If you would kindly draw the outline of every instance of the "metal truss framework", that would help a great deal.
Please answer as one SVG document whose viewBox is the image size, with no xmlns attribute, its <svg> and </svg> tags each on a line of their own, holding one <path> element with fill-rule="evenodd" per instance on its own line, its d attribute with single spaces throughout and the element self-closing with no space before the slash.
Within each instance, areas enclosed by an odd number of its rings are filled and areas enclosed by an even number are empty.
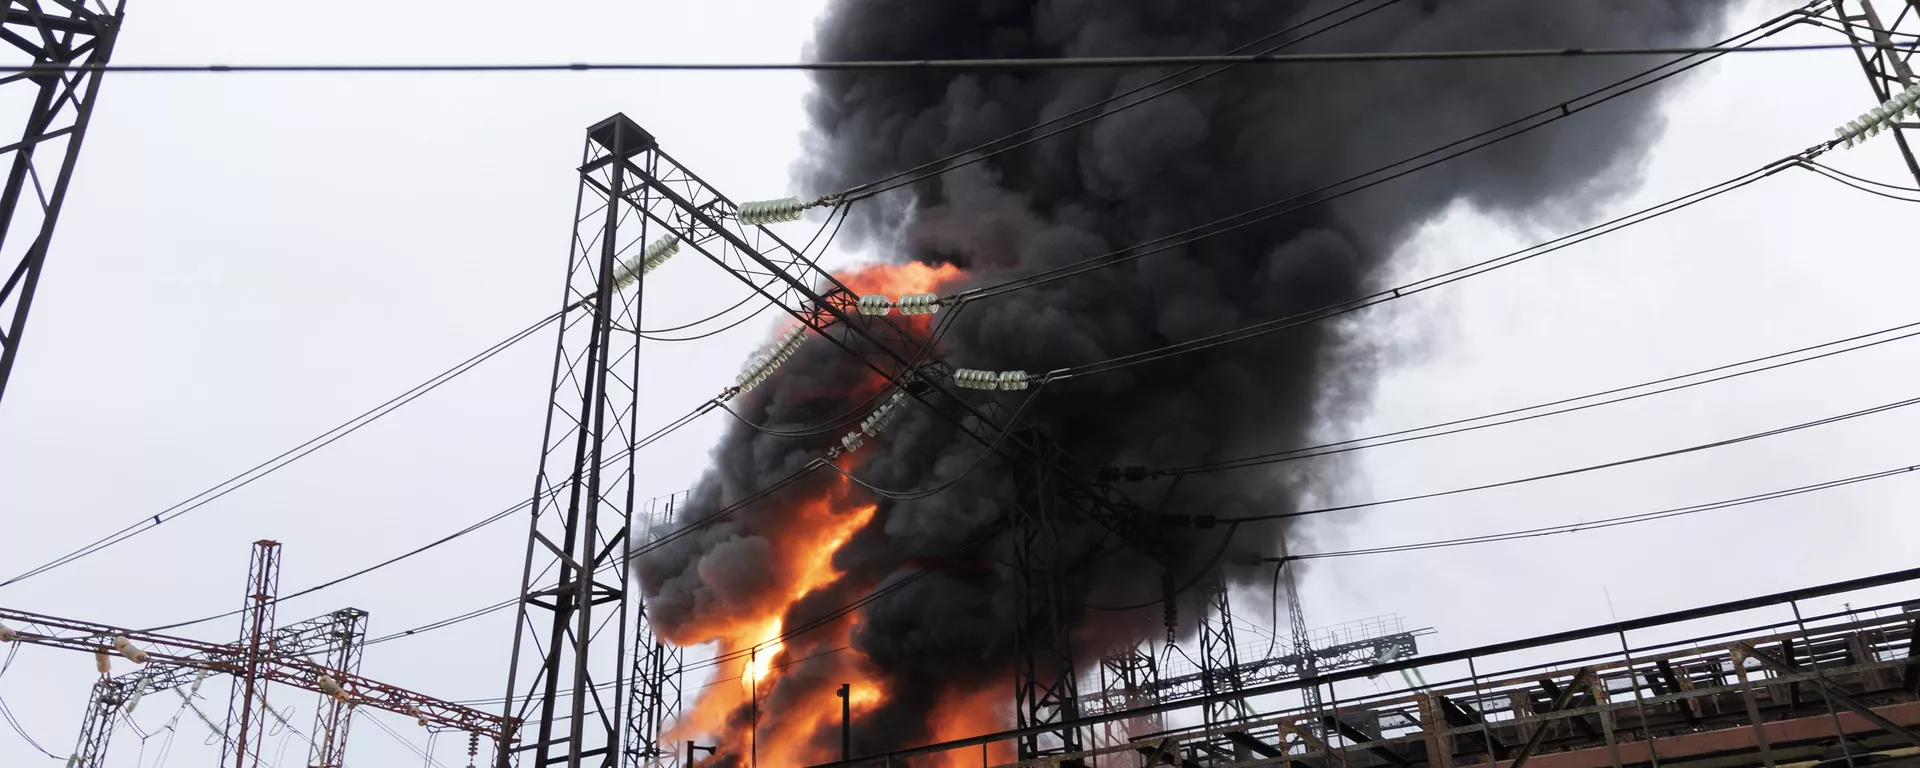
<svg viewBox="0 0 1920 768">
<path fill-rule="evenodd" d="M 1907 0 L 1888 24 L 1870 0 L 1833 0 L 1832 12 L 1843 27 L 1878 103 L 1883 103 L 1895 94 L 1916 84 L 1912 61 L 1914 48 L 1892 49 L 1895 36 L 1920 34 L 1920 0 Z M 1916 183 L 1920 186 L 1920 158 L 1916 157 L 1914 143 L 1920 143 L 1920 123 L 1896 120 L 1891 123 L 1894 141 Z"/>
<path fill-rule="evenodd" d="M 274 629 L 280 574 L 280 543 L 264 540 L 255 543 L 249 566 L 248 591 L 242 616 L 241 671 L 234 679 L 227 718 L 220 765 L 224 768 L 246 768 L 248 763 L 259 766 L 261 740 L 267 728 L 267 684 L 261 669 L 273 657 L 270 636 Z"/>
<path fill-rule="evenodd" d="M 103 768 L 117 715 L 123 709 L 130 714 L 141 697 L 187 687 L 208 673 L 203 669 L 154 663 L 141 670 L 103 679 L 93 686 L 79 744 L 71 768 Z M 272 634 L 272 647 L 277 655 L 307 656 L 325 654 L 328 669 L 344 669 L 334 663 L 342 659 L 352 666 L 345 671 L 357 673 L 360 645 L 364 642 L 367 613 L 349 608 L 277 629 Z M 323 706 L 332 703 L 338 708 L 330 728 L 322 727 L 330 707 L 321 711 L 314 735 L 315 744 L 309 768 L 341 768 L 350 709 L 327 697 L 322 697 Z"/>
<path fill-rule="evenodd" d="M 1100 693 L 1097 699 L 1106 710 L 1140 708 L 1157 702 L 1154 694 L 1159 682 L 1159 668 L 1151 649 L 1136 646 L 1125 651 L 1102 658 L 1099 671 Z M 1138 718 L 1110 722 L 1104 725 L 1103 741 L 1107 745 L 1125 743 L 1131 736 L 1157 733 L 1165 728 L 1165 718 L 1157 714 Z"/>
<path fill-rule="evenodd" d="M 1215 581 L 1202 594 L 1203 605 L 1201 609 L 1198 636 L 1201 655 L 1201 687 L 1204 694 L 1213 695 L 1238 690 L 1244 686 L 1239 676 L 1240 664 L 1234 634 L 1234 623 L 1228 587 L 1224 581 Z M 1245 702 L 1239 698 L 1221 698 L 1210 701 L 1203 709 L 1203 722 L 1209 725 L 1243 719 L 1247 714 Z"/>
<path fill-rule="evenodd" d="M 1036 432 L 1028 440 L 1042 448 L 1034 459 L 1019 468 L 1011 519 L 1013 565 L 1020 616 L 1028 618 L 1015 624 L 1015 716 L 1019 728 L 1063 723 L 1078 719 L 1076 675 L 1069 627 L 1064 619 L 1064 581 L 1070 571 L 1054 503 L 1052 444 Z M 1030 735 L 1018 741 L 1018 759 L 1028 760 L 1052 754 L 1075 752 L 1082 749 L 1077 732 L 1068 726 L 1048 733 Z"/>
<path fill-rule="evenodd" d="M 196 670 L 241 677 L 251 668 L 259 680 L 321 694 L 330 693 L 320 678 L 330 678 L 353 707 L 367 707 L 408 716 L 426 723 L 428 727 L 475 733 L 494 741 L 513 729 L 503 719 L 470 707 L 438 699 L 340 670 L 332 670 L 300 656 L 290 655 L 252 657 L 247 647 L 234 644 L 218 644 L 115 626 L 0 608 L 0 621 L 17 631 L 17 642 L 90 654 L 114 653 L 110 639 L 123 636 L 146 651 L 150 657 L 148 665 Z"/>
<path fill-rule="evenodd" d="M 663 231 L 708 259 L 883 378 L 899 383 L 903 391 L 976 441 L 1021 466 L 1038 462 L 1050 468 L 1047 484 L 1049 515 L 1078 512 L 1162 564 L 1169 562 L 1163 526 L 1193 524 L 1193 519 L 1150 514 L 1109 484 L 1086 482 L 1065 469 L 1059 451 L 1040 446 L 1038 431 L 1018 429 L 995 402 L 965 400 L 951 385 L 952 367 L 933 359 L 924 342 L 888 318 L 859 315 L 859 295 L 766 227 L 738 223 L 738 205 L 661 150 L 651 135 L 618 113 L 593 130 L 635 136 L 646 145 L 640 152 L 602 152 L 584 165 L 583 178 L 601 198 L 621 198 Z M 1070 675 L 1066 688 L 1028 689 L 1031 675 L 1022 681 L 1022 716 L 1042 723 L 1073 703 Z M 1036 603 L 1028 623 L 1047 624 L 1046 607 Z M 1058 660 L 1028 659 L 1031 669 L 1047 669 Z M 609 171 L 624 167 L 625 175 Z"/>
<path fill-rule="evenodd" d="M 532 766 L 616 766 L 621 758 L 626 690 L 630 543 L 636 472 L 634 419 L 638 408 L 640 322 L 644 275 L 628 290 L 614 291 L 615 266 L 643 251 L 656 227 L 647 217 L 636 215 L 646 202 L 609 192 L 630 186 L 629 159 L 652 148 L 652 138 L 622 117 L 591 126 L 585 143 L 541 461 L 533 491 L 533 507 L 506 701 L 507 716 L 524 722 L 518 746 L 499 749 L 498 768 L 507 768 L 520 751 L 532 754 Z"/>
<path fill-rule="evenodd" d="M 636 598 L 634 612 L 637 617 L 634 642 L 634 662 L 627 711 L 627 740 L 624 747 L 624 768 L 677 768 L 681 761 L 680 749 L 666 738 L 667 728 L 682 714 L 684 658 L 682 649 L 660 637 L 653 627 L 644 605 Z M 640 532 L 641 539 L 650 543 L 658 537 L 656 531 L 667 529 L 688 494 L 683 492 L 649 500 L 643 515 L 644 524 Z"/>
<path fill-rule="evenodd" d="M 0 286 L 0 395 L 3 399 L 25 330 L 30 309 L 98 92 L 102 72 L 87 68 L 108 63 L 123 20 L 124 0 L 111 12 L 98 0 L 91 9 L 81 0 L 7 0 L 0 21 L 0 37 L 14 53 L 25 54 L 31 64 L 44 65 L 47 69 L 0 76 L 0 98 L 17 108 L 24 107 L 24 124 L 19 141 L 0 147 L 0 157 L 10 156 L 5 186 L 0 189 L 0 270 L 12 265 Z M 54 168 L 44 168 L 35 161 L 56 158 Z M 20 205 L 31 186 L 28 205 Z"/>
</svg>

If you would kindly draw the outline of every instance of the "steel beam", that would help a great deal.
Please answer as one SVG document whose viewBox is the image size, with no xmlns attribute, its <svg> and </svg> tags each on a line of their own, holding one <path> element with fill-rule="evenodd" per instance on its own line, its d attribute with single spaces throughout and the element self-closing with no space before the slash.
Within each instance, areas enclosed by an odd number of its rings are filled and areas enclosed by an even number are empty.
<svg viewBox="0 0 1920 768">
<path fill-rule="evenodd" d="M 1071 643 L 1071 628 L 1066 619 L 1062 584 L 1068 572 L 1066 546 L 1059 533 L 1060 520 L 1054 502 L 1052 458 L 1043 453 L 1020 468 L 1011 510 L 1013 567 L 1019 615 L 1033 619 L 1015 623 L 1015 711 L 1017 727 L 1024 728 L 1077 721 L 1077 679 Z M 1070 725 L 1042 733 L 1033 733 L 1018 740 L 1018 758 L 1024 762 L 1050 755 L 1081 751 L 1077 730 Z M 1044 435 L 1032 434 L 1028 440 L 1050 449 Z"/>
<path fill-rule="evenodd" d="M 1920 747 L 1920 734 L 1891 721 L 1847 693 L 1823 676 L 1814 678 L 1815 683 L 1827 699 L 1847 709 L 1890 734 L 1898 737 L 1916 747 Z M 1797 674 L 1801 672 L 1800 668 L 1790 662 L 1761 651 L 1746 643 L 1738 643 L 1739 650 L 1779 674 Z"/>
<path fill-rule="evenodd" d="M 17 98 L 30 104 L 20 140 L 0 148 L 0 156 L 11 155 L 5 184 L 0 189 L 0 265 L 14 264 L 0 285 L 0 399 L 4 396 L 26 329 L 28 316 L 97 98 L 103 72 L 97 68 L 108 63 L 123 21 L 124 0 L 111 12 L 92 9 L 79 0 L 8 0 L 0 11 L 0 39 L 35 65 L 45 65 L 46 70 L 0 77 L 0 92 L 17 92 Z M 37 158 L 56 157 L 56 166 L 49 170 L 36 164 Z"/>
<path fill-rule="evenodd" d="M 1894 94 L 1917 83 L 1910 65 L 1894 46 L 1893 28 L 1884 23 L 1871 0 L 1857 0 L 1859 13 L 1849 13 L 1847 0 L 1833 0 L 1833 10 L 1847 35 L 1876 100 L 1875 106 L 1885 102 Z M 1920 126 L 1895 120 L 1890 123 L 1892 139 L 1916 183 L 1920 186 L 1920 158 L 1915 157 L 1914 138 L 1908 135 Z M 1908 35 L 1920 30 L 1920 0 L 1909 0 L 1911 12 L 1898 15 L 1897 20 L 1914 17 L 1913 30 L 1901 30 Z"/>
<path fill-rule="evenodd" d="M 1210 696 L 1241 690 L 1243 686 L 1238 674 L 1241 666 L 1236 645 L 1229 588 L 1224 581 L 1213 581 L 1202 594 L 1198 634 L 1203 692 Z M 1203 723 L 1210 728 L 1242 720 L 1247 715 L 1245 701 L 1231 696 L 1208 700 L 1203 709 Z"/>
</svg>

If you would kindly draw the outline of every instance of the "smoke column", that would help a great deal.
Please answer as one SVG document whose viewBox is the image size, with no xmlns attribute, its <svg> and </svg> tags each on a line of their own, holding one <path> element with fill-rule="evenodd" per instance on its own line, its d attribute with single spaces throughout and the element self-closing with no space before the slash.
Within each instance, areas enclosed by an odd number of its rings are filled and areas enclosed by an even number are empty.
<svg viewBox="0 0 1920 768">
<path fill-rule="evenodd" d="M 857 205 L 843 236 L 886 264 L 958 267 L 941 292 L 998 282 L 1149 240 L 1357 174 L 1538 110 L 1655 65 L 1655 58 L 1242 67 L 1083 128 Z M 652 618 L 672 640 L 740 648 L 741 626 L 771 612 L 794 627 L 923 568 L 933 574 L 819 631 L 790 640 L 758 696 L 759 759 L 777 765 L 838 756 L 836 685 L 851 678 L 884 693 L 858 713 L 858 751 L 868 752 L 958 736 L 949 724 L 1010 725 L 1013 595 L 1005 539 L 967 550 L 961 545 L 1002 516 L 1013 498 L 1012 467 L 991 460 L 948 491 L 912 502 L 867 498 L 824 471 L 639 563 Z M 1455 203 L 1513 221 L 1569 223 L 1636 184 L 1645 149 L 1661 130 L 1656 93 L 1641 92 L 1492 148 L 1333 203 L 1140 260 L 967 306 L 938 349 L 956 367 L 1045 371 L 1188 340 L 1362 295 L 1375 288 L 1383 265 L 1416 229 Z M 1046 388 L 1028 414 L 1082 466 L 1178 466 L 1307 444 L 1312 429 L 1365 406 L 1377 358 L 1338 328 L 1365 327 L 1364 315 L 1351 324 L 1324 323 Z M 818 28 L 813 55 L 822 60 L 1163 55 L 1221 52 L 1335 7 L 1335 3 L 1276 0 L 834 0 Z M 803 195 L 834 193 L 1031 125 L 1167 74 L 1145 70 L 1010 72 L 820 73 L 809 106 L 812 128 L 800 176 Z M 1711 37 L 1729 3 L 1721 0 L 1402 0 L 1291 50 L 1348 51 L 1691 45 Z M 811 428 L 853 409 L 879 391 L 870 373 L 816 338 L 768 383 L 733 405 L 743 417 L 774 431 Z M 1083 605 L 1150 601 L 1159 594 L 1160 568 L 1121 546 L 1073 576 L 1068 611 L 1083 668 L 1105 652 L 1162 631 L 1160 609 L 1105 613 Z M 852 471 L 876 486 L 909 491 L 946 482 L 974 463 L 983 447 L 912 404 L 887 433 L 868 441 Z M 806 438 L 775 436 L 737 424 L 723 438 L 682 519 L 701 516 L 793 472 L 848 429 Z M 1188 479 L 1167 499 L 1166 511 L 1227 516 L 1287 511 L 1323 477 L 1311 461 Z M 1170 538 L 1180 582 L 1244 553 L 1275 554 L 1286 529 L 1270 525 L 1241 531 L 1222 553 L 1221 530 L 1189 530 Z M 1102 528 L 1067 514 L 1061 534 L 1075 552 L 1112 548 Z M 736 701 L 697 726 L 733 745 L 749 712 Z M 1124 485 L 1143 504 L 1157 503 L 1166 486 Z M 793 753 L 769 756 L 769 733 L 785 732 Z M 860 277 L 881 286 L 898 271 L 882 267 Z M 807 593 L 794 594 L 798 572 L 810 573 Z M 1022 394 L 996 393 L 1010 411 Z M 744 764 L 744 746 L 722 759 Z M 1190 632 L 1192 603 L 1179 606 Z"/>
</svg>

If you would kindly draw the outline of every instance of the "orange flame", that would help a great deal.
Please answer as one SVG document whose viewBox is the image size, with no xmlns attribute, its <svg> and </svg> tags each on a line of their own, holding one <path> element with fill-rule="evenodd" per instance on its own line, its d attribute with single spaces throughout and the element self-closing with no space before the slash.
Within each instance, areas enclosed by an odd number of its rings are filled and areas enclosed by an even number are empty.
<svg viewBox="0 0 1920 768">
<path fill-rule="evenodd" d="M 784 511 L 756 530 L 772 547 L 766 563 L 779 587 L 742 603 L 709 609 L 673 633 L 677 644 L 715 643 L 724 662 L 690 709 L 670 730 L 670 739 L 717 739 L 718 755 L 729 757 L 735 765 L 756 764 L 762 768 L 794 768 L 838 759 L 839 699 L 833 695 L 839 683 L 851 684 L 850 708 L 855 720 L 886 705 L 890 693 L 865 655 L 849 645 L 860 616 L 856 613 L 785 643 L 781 638 L 787 616 L 798 602 L 823 589 L 862 595 L 874 585 L 850 582 L 832 563 L 842 546 L 873 520 L 877 507 L 842 477 L 812 498 Z M 1004 726 L 1004 686 L 947 691 L 926 729 L 939 740 L 976 734 Z M 865 266 L 842 275 L 842 282 L 858 294 L 883 294 L 895 299 L 904 294 L 938 292 L 964 275 L 955 265 L 915 263 Z M 851 390 L 834 395 L 851 403 L 872 397 L 888 384 L 876 374 Z M 890 318 L 924 339 L 931 326 L 928 316 L 905 317 Z M 936 757 L 929 764 L 973 766 L 980 755 L 972 752 Z M 803 661 L 808 665 L 806 676 L 788 674 Z M 1004 763 L 1011 755 L 993 755 Z M 842 458 L 843 465 L 857 455 Z"/>
</svg>

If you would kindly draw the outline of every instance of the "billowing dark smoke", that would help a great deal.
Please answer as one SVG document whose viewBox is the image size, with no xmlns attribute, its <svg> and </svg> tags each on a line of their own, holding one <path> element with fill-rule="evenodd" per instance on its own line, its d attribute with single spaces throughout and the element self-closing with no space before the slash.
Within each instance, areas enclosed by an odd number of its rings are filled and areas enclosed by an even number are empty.
<svg viewBox="0 0 1920 768">
<path fill-rule="evenodd" d="M 944 291 L 996 282 L 1135 244 L 1354 175 L 1543 108 L 1656 64 L 1653 59 L 1604 59 L 1244 67 L 1075 131 L 858 205 L 847 231 L 881 260 L 959 265 L 966 275 Z M 1527 222 L 1581 220 L 1591 205 L 1634 186 L 1645 148 L 1661 129 L 1655 100 L 1643 93 L 1359 195 L 1165 253 L 966 306 L 939 349 L 957 367 L 1043 371 L 1163 346 L 1359 296 L 1374 288 L 1384 263 L 1418 227 L 1455 202 Z M 791 628 L 923 567 L 935 573 L 859 611 L 851 636 L 889 691 L 884 707 L 861 720 L 863 752 L 930 740 L 933 708 L 988 681 L 1007 694 L 1015 604 L 1005 539 L 964 550 L 968 538 L 1001 519 L 1013 496 L 1014 467 L 992 460 L 950 490 L 921 500 L 886 502 L 833 560 L 842 577 L 794 604 L 785 622 Z M 1047 387 L 1028 413 L 1083 469 L 1119 465 L 1173 467 L 1306 444 L 1311 429 L 1364 406 L 1378 359 L 1327 322 L 1250 341 Z M 836 0 L 819 28 L 815 56 L 827 60 L 1148 55 L 1220 52 L 1333 7 L 1337 3 L 1269 0 Z M 832 193 L 995 138 L 1166 74 L 1161 70 L 993 73 L 829 73 L 817 77 L 804 194 Z M 1293 50 L 1422 50 L 1666 45 L 1701 42 L 1729 4 L 1718 0 L 1402 0 Z M 645 560 L 641 568 L 655 621 L 685 641 L 788 588 L 777 578 L 780 543 L 809 523 L 789 510 L 838 486 L 830 472 L 821 474 Z M 1070 583 L 1068 620 L 1081 631 L 1080 661 L 1160 629 L 1159 607 L 1126 613 L 1094 611 L 1083 604 L 1143 602 L 1158 596 L 1160 568 L 1062 507 L 1060 523 L 1069 553 L 1101 552 Z M 745 417 L 777 431 L 820 425 L 870 397 L 870 374 L 817 338 L 771 382 L 736 406 Z M 983 447 L 918 406 L 865 449 L 856 473 L 877 486 L 908 491 L 946 482 L 975 461 Z M 686 514 L 697 517 L 791 473 L 847 430 L 794 439 L 740 427 L 727 433 Z M 1167 498 L 1165 511 L 1230 516 L 1290 510 L 1324 471 L 1306 463 L 1191 478 Z M 832 696 L 833 673 L 797 663 L 764 695 L 762 722 L 804 697 Z M 1182 584 L 1221 561 L 1219 529 L 1169 536 Z M 1242 529 L 1227 553 L 1276 553 L 1283 528 Z M 786 659 L 830 651 L 839 640 L 790 640 Z M 1124 485 L 1144 505 L 1159 504 L 1165 484 Z"/>
</svg>

